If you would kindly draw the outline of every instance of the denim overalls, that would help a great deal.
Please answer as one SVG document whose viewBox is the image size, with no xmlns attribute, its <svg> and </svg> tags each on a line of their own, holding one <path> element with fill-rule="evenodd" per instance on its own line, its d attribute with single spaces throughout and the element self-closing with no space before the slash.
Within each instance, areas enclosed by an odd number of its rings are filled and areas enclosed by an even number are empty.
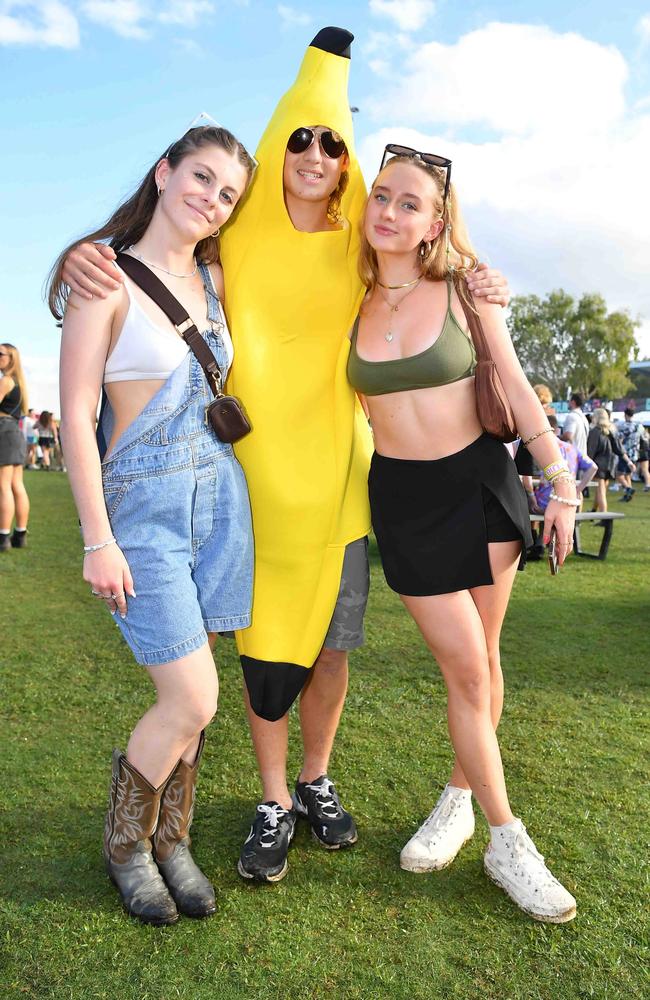
<svg viewBox="0 0 650 1000">
<path fill-rule="evenodd" d="M 113 532 L 133 575 L 136 598 L 127 596 L 127 619 L 115 618 L 138 663 L 152 665 L 180 658 L 206 643 L 206 633 L 245 628 L 250 624 L 253 565 L 253 545 L 249 498 L 244 474 L 229 444 L 222 443 L 204 420 L 205 406 L 213 399 L 200 365 L 191 351 L 115 444 L 102 465 L 104 498 Z M 215 322 L 216 332 L 207 331 L 202 335 L 214 353 L 225 378 L 229 362 L 220 332 L 224 319 L 208 268 L 199 264 L 206 291 L 209 319 Z M 114 417 L 108 404 L 101 418 L 101 431 L 109 441 Z"/>
</svg>

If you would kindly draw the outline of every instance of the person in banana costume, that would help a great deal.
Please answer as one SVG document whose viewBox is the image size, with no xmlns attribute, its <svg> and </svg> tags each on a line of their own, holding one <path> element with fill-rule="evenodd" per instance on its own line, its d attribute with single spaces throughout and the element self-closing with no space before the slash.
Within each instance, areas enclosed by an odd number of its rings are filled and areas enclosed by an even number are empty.
<svg viewBox="0 0 650 1000">
<path fill-rule="evenodd" d="M 368 592 L 367 535 L 370 525 L 366 482 L 372 447 L 367 420 L 346 376 L 350 331 L 365 291 L 357 272 L 358 230 L 366 193 L 354 146 L 352 119 L 347 94 L 352 34 L 342 28 L 322 28 L 308 47 L 295 81 L 279 102 L 256 151 L 259 166 L 250 192 L 221 238 L 226 290 L 225 302 L 236 351 L 228 389 L 243 400 L 253 431 L 235 446 L 249 483 L 255 542 L 255 573 L 251 627 L 235 634 L 245 680 L 245 700 L 264 791 L 237 865 L 242 878 L 275 883 L 287 874 L 287 853 L 299 814 L 306 817 L 319 844 L 332 850 L 357 841 L 355 820 L 343 807 L 326 772 L 348 685 L 348 651 L 363 643 L 362 623 Z M 81 245 L 67 257 L 63 278 L 81 294 L 96 294 L 119 278 L 113 267 L 110 247 Z M 304 760 L 292 798 L 286 772 L 289 708 L 299 694 Z M 474 292 L 508 301 L 499 273 L 484 270 Z"/>
<path fill-rule="evenodd" d="M 352 121 L 347 94 L 351 33 L 331 27 L 319 32 L 308 48 L 294 84 L 281 99 L 255 152 L 260 164 L 250 196 L 235 225 L 224 233 L 222 252 L 229 316 L 237 338 L 238 364 L 229 387 L 246 405 L 254 431 L 236 446 L 249 483 L 255 535 L 255 569 L 252 626 L 236 634 L 246 684 L 249 719 L 263 781 L 263 796 L 237 868 L 243 877 L 276 882 L 286 871 L 286 855 L 298 811 L 309 816 L 314 834 L 328 848 L 347 846 L 358 839 L 354 820 L 342 807 L 326 771 L 347 688 L 347 651 L 361 644 L 368 581 L 366 538 L 370 525 L 366 486 L 371 444 L 367 421 L 346 376 L 348 334 L 364 293 L 357 271 L 358 225 L 367 193 L 354 151 Z M 292 803 L 286 781 L 287 711 L 302 690 L 300 711 L 305 758 Z"/>
</svg>

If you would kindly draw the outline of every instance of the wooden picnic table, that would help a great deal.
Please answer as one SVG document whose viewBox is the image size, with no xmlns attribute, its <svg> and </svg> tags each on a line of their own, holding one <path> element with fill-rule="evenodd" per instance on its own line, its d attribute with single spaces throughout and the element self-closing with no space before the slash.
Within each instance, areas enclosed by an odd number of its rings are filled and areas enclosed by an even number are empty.
<svg viewBox="0 0 650 1000">
<path fill-rule="evenodd" d="M 613 531 L 613 525 L 615 520 L 624 518 L 625 514 L 616 512 L 581 512 L 576 514 L 576 520 L 574 532 L 574 550 L 575 554 L 582 557 L 602 560 L 606 558 Z M 580 531 L 580 523 L 587 521 L 602 522 L 603 534 L 598 554 L 584 551 L 581 546 Z M 531 523 L 540 523 L 544 521 L 544 514 L 530 514 Z"/>
</svg>

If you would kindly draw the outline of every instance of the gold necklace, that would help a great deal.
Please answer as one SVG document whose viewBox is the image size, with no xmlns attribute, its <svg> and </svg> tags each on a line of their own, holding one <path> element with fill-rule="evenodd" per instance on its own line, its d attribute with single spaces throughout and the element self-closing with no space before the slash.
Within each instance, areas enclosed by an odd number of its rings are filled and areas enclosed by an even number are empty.
<svg viewBox="0 0 650 1000">
<path fill-rule="evenodd" d="M 407 283 L 414 286 L 405 294 L 397 304 L 391 304 L 381 289 L 383 287 L 391 287 L 389 286 L 382 286 L 379 288 L 380 294 L 389 307 L 391 315 L 389 322 L 389 330 L 384 334 L 384 338 L 389 344 L 394 339 L 394 335 L 391 329 L 393 316 L 399 309 L 399 307 L 404 301 L 417 287 L 422 278 L 422 275 L 413 282 Z M 378 287 L 380 284 L 378 281 Z"/>
<path fill-rule="evenodd" d="M 421 275 L 410 281 L 402 284 L 392 285 L 387 285 L 382 283 L 377 280 L 377 284 L 383 288 L 390 290 L 394 290 L 404 288 L 419 282 L 422 276 Z"/>
</svg>

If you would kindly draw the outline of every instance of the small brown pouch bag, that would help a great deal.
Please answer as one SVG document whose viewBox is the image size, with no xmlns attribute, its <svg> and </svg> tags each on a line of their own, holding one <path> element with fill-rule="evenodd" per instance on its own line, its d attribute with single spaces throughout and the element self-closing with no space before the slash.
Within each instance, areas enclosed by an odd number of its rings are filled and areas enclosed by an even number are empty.
<svg viewBox="0 0 650 1000">
<path fill-rule="evenodd" d="M 477 412 L 479 420 L 484 430 L 493 437 L 505 443 L 512 442 L 519 436 L 513 414 L 482 328 L 480 318 L 471 305 L 472 299 L 471 294 L 465 286 L 462 291 L 457 280 L 456 290 L 464 312 L 476 352 L 477 362 L 474 374 Z"/>
<path fill-rule="evenodd" d="M 187 312 L 179 301 L 143 262 L 125 253 L 117 253 L 117 264 L 162 310 L 168 317 L 177 331 L 186 342 L 201 365 L 215 398 L 206 408 L 205 419 L 223 443 L 235 443 L 251 431 L 251 426 L 240 401 L 236 397 L 222 393 L 222 375 L 216 359 Z"/>
</svg>

